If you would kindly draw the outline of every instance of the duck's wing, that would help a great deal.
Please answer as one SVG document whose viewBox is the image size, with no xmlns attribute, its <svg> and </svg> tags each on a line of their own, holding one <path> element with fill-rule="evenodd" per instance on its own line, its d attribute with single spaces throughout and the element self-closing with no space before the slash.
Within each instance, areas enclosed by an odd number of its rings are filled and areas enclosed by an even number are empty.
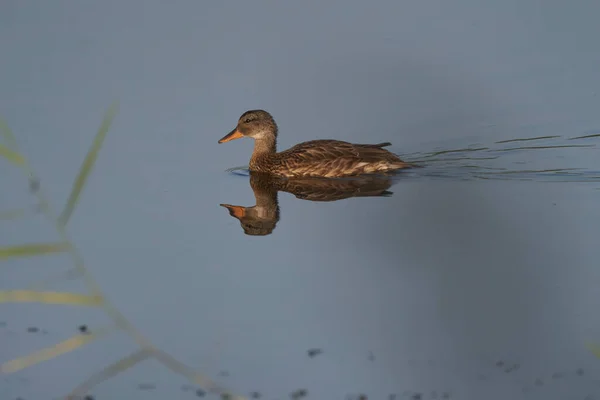
<svg viewBox="0 0 600 400">
<path fill-rule="evenodd" d="M 366 161 L 380 161 L 392 156 L 395 160 L 397 157 L 382 147 L 390 146 L 392 144 L 387 142 L 376 144 L 355 144 L 343 141 L 333 140 L 315 140 L 313 141 L 303 142 L 277 154 L 277 159 L 294 161 L 298 163 L 305 163 L 317 161 L 324 161 L 342 158 Z"/>
<path fill-rule="evenodd" d="M 374 144 L 355 144 L 347 142 L 334 140 L 317 140 L 302 143 L 282 152 L 275 154 L 272 160 L 272 164 L 291 172 L 297 171 L 299 175 L 316 172 L 324 176 L 335 176 L 342 171 L 361 171 L 365 165 L 382 163 L 396 164 L 400 165 L 404 162 L 394 154 L 383 148 L 391 144 L 387 142 Z"/>
<path fill-rule="evenodd" d="M 334 201 L 355 197 L 372 197 L 389 196 L 393 193 L 387 191 L 393 183 L 390 177 L 376 176 L 368 177 L 348 179 L 295 178 L 274 181 L 278 190 L 290 193 L 300 199 L 323 202 Z"/>
</svg>

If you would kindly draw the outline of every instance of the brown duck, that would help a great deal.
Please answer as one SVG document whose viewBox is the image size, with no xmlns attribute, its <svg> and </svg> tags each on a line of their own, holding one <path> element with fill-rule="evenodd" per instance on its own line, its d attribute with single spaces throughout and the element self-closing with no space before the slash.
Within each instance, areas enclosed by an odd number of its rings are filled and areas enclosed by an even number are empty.
<svg viewBox="0 0 600 400">
<path fill-rule="evenodd" d="M 250 171 L 285 177 L 341 177 L 388 172 L 416 166 L 403 161 L 396 155 L 383 148 L 392 144 L 388 142 L 376 144 L 355 144 L 343 141 L 333 140 L 316 140 L 304 142 L 296 145 L 285 151 L 277 152 L 277 141 L 278 127 L 271 114 L 263 110 L 251 110 L 242 114 L 235 129 L 218 141 L 222 143 L 244 137 L 249 137 L 255 140 L 254 150 L 250 160 L 249 167 Z"/>
<path fill-rule="evenodd" d="M 385 176 L 372 175 L 349 179 L 337 179 L 305 178 L 287 179 L 276 177 L 269 174 L 250 172 L 250 185 L 255 195 L 255 205 L 250 207 L 225 204 L 219 204 L 228 209 L 231 216 L 239 220 L 245 234 L 255 236 L 263 236 L 271 234 L 280 218 L 280 211 L 278 199 L 278 192 L 283 191 L 292 194 L 298 199 L 321 202 L 331 202 L 356 197 L 387 197 L 394 194 L 388 190 L 393 183 L 392 178 Z"/>
</svg>

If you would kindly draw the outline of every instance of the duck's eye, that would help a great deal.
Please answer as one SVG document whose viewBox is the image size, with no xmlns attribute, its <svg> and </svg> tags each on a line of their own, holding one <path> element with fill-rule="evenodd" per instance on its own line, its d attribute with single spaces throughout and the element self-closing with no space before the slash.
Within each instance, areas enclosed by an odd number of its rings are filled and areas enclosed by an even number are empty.
<svg viewBox="0 0 600 400">
<path fill-rule="evenodd" d="M 252 119 L 250 118 L 248 118 L 244 120 L 244 123 L 248 123 L 252 122 Z"/>
</svg>

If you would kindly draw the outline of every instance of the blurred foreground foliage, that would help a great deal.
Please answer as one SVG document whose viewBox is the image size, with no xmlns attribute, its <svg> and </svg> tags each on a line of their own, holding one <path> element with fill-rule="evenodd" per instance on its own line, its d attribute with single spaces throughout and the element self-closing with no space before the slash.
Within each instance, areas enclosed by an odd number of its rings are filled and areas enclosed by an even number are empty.
<svg viewBox="0 0 600 400">
<path fill-rule="evenodd" d="M 217 394 L 222 398 L 240 400 L 246 398 L 235 394 L 161 350 L 153 346 L 103 295 L 101 290 L 85 266 L 83 257 L 67 234 L 67 226 L 93 169 L 95 162 L 118 109 L 117 103 L 113 103 L 106 113 L 74 181 L 67 201 L 60 214 L 55 213 L 40 186 L 40 179 L 19 149 L 15 137 L 7 124 L 0 120 L 0 158 L 24 172 L 29 182 L 29 186 L 37 201 L 37 207 L 0 212 L 0 220 L 12 220 L 22 218 L 36 212 L 42 212 L 54 226 L 60 238 L 58 243 L 28 243 L 5 247 L 0 244 L 0 262 L 22 257 L 39 257 L 59 253 L 68 255 L 72 263 L 71 269 L 58 275 L 53 276 L 36 283 L 33 290 L 0 290 L 0 303 L 27 303 L 34 302 L 43 304 L 100 307 L 108 315 L 113 323 L 109 326 L 92 330 L 88 333 L 76 335 L 52 346 L 15 359 L 4 362 L 0 361 L 0 373 L 6 374 L 16 372 L 75 350 L 116 331 L 122 331 L 131 336 L 139 347 L 136 351 L 116 361 L 95 374 L 72 390 L 65 398 L 69 399 L 80 398 L 87 393 L 96 385 L 150 358 L 156 359 L 164 366 L 174 372 L 183 376 L 206 391 Z M 72 278 L 82 279 L 86 287 L 87 294 L 48 291 L 44 290 L 49 284 Z"/>
</svg>

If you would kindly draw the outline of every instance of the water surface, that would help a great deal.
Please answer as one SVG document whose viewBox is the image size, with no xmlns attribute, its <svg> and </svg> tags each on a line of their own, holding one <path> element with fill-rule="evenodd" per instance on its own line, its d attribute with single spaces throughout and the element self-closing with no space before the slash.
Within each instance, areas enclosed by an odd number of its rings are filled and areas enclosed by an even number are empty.
<svg viewBox="0 0 600 400">
<path fill-rule="evenodd" d="M 111 303 L 155 346 L 233 393 L 274 400 L 307 393 L 307 398 L 406 399 L 598 399 L 600 362 L 585 344 L 600 341 L 597 313 L 600 218 L 600 116 L 597 4 L 521 1 L 486 4 L 463 0 L 450 4 L 443 1 L 300 4 L 231 2 L 226 5 L 103 2 L 94 4 L 7 2 L 0 6 L 0 45 L 3 50 L 0 111 L 39 178 L 40 189 L 60 213 L 105 110 L 117 98 L 121 106 L 67 230 L 88 270 Z M 257 235 L 248 235 L 227 206 L 253 207 L 258 197 L 245 168 L 253 145 L 249 139 L 218 145 L 217 140 L 231 130 L 240 114 L 255 107 L 270 110 L 280 126 L 279 148 L 324 137 L 364 143 L 393 142 L 391 150 L 424 166 L 363 186 L 276 190 L 277 212 L 266 206 L 249 225 Z M 0 378 L 1 398 L 59 399 L 90 376 L 140 348 L 125 332 L 116 332 L 76 350 Z M 0 309 L 0 364 L 81 334 L 82 324 L 93 333 L 112 324 L 104 309 L 6 302 Z M 59 240 L 55 227 L 40 212 L 26 175 L 1 158 L 2 181 L 0 246 Z M 94 398 L 194 399 L 201 387 L 152 358 L 93 387 Z M 1 290 L 28 289 L 47 277 L 58 276 L 45 290 L 87 292 L 82 280 L 61 278 L 73 265 L 65 253 L 2 261 Z"/>
</svg>

